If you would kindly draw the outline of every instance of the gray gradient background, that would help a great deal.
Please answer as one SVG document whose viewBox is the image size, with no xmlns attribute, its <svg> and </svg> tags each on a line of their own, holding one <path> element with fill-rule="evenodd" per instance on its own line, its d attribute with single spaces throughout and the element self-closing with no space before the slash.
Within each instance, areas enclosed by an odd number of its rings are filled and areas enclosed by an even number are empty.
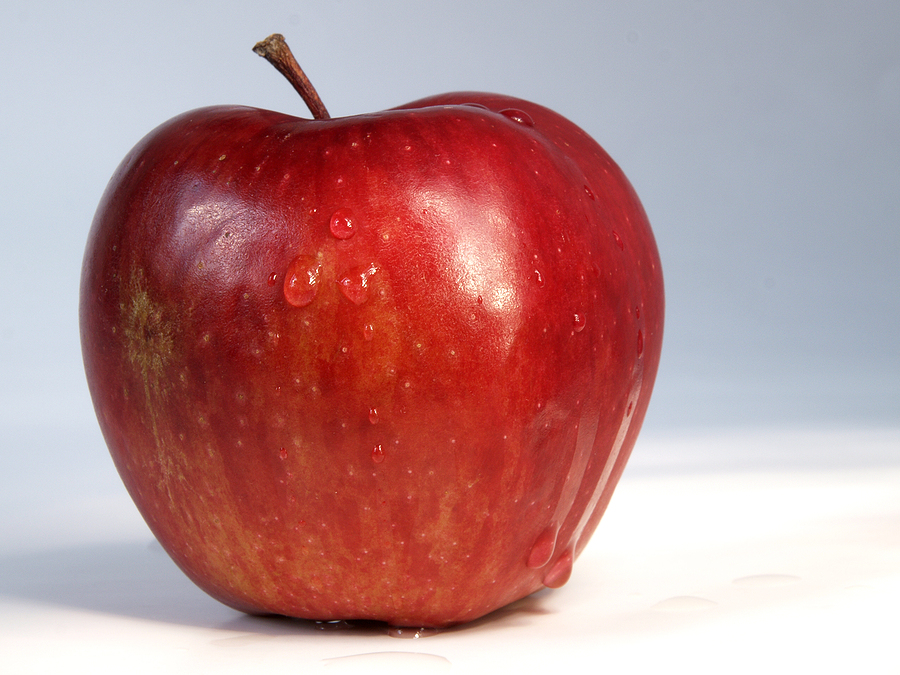
<svg viewBox="0 0 900 675">
<path fill-rule="evenodd" d="M 222 103 L 246 104 L 305 115 L 305 108 L 291 87 L 250 48 L 271 32 L 283 32 L 334 116 L 374 111 L 447 90 L 476 89 L 520 96 L 551 107 L 586 129 L 621 165 L 641 196 L 657 236 L 667 287 L 667 319 L 662 366 L 644 430 L 654 435 L 715 428 L 896 426 L 900 419 L 900 300 L 900 4 L 893 0 L 856 1 L 656 2 L 490 2 L 469 0 L 367 3 L 347 0 L 275 2 L 37 2 L 4 2 L 2 28 L 0 159 L 0 371 L 0 500 L 5 512 L 19 508 L 19 495 L 31 490 L 121 491 L 95 422 L 82 371 L 77 325 L 77 298 L 81 257 L 93 212 L 109 177 L 126 152 L 152 127 L 189 108 Z"/>
</svg>

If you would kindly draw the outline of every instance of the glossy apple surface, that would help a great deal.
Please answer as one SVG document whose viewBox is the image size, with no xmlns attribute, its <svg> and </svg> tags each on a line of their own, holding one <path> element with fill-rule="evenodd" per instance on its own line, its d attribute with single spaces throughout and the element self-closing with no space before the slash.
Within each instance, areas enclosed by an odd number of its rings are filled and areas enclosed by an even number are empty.
<svg viewBox="0 0 900 675">
<path fill-rule="evenodd" d="M 135 147 L 116 171 L 97 210 L 84 258 L 80 314 L 85 369 L 99 422 L 122 480 L 153 533 L 184 572 L 209 594 L 238 610 L 323 620 L 372 618 L 400 626 L 442 626 L 469 621 L 544 587 L 562 586 L 608 503 L 644 418 L 660 358 L 664 288 L 657 251 L 645 213 L 626 178 L 604 151 L 578 127 L 544 107 L 511 97 L 456 92 L 370 115 L 314 121 L 242 106 L 191 111 L 158 127 Z"/>
</svg>

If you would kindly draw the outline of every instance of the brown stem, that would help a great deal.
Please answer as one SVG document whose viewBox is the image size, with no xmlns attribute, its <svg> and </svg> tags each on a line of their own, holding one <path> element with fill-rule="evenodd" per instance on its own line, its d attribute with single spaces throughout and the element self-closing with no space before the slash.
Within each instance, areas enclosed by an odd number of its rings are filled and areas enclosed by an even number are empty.
<svg viewBox="0 0 900 675">
<path fill-rule="evenodd" d="M 276 33 L 255 45 L 253 51 L 264 58 L 270 63 L 288 80 L 303 99 L 315 119 L 320 120 L 331 119 L 329 114 L 317 92 L 295 59 L 283 36 Z"/>
</svg>

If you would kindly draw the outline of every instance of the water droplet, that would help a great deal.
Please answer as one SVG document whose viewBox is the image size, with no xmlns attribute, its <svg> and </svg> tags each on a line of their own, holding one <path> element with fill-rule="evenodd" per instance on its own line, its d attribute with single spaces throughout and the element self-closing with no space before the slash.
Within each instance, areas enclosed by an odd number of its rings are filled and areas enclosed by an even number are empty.
<svg viewBox="0 0 900 675">
<path fill-rule="evenodd" d="M 371 452 L 371 456 L 373 463 L 378 464 L 382 463 L 385 458 L 385 453 L 383 448 L 381 444 L 376 444 Z"/>
<path fill-rule="evenodd" d="M 353 625 L 345 620 L 335 620 L 331 621 L 316 621 L 314 626 L 317 630 L 326 631 L 331 631 L 348 630 L 353 629 Z"/>
<path fill-rule="evenodd" d="M 529 554 L 527 561 L 527 567 L 535 569 L 542 567 L 548 563 L 552 557 L 556 544 L 559 529 L 558 525 L 551 525 L 540 534 L 536 540 Z"/>
<path fill-rule="evenodd" d="M 529 127 L 533 127 L 534 123 L 531 117 L 525 112 L 521 110 L 513 108 L 501 110 L 500 114 L 519 124 Z"/>
<path fill-rule="evenodd" d="M 641 330 L 639 330 L 637 336 L 637 355 L 641 357 L 643 350 L 644 346 L 644 342 L 643 335 Z"/>
<path fill-rule="evenodd" d="M 584 190 L 587 195 L 591 200 L 595 200 L 596 198 L 594 194 L 588 185 L 584 185 Z"/>
<path fill-rule="evenodd" d="M 377 268 L 373 265 L 368 265 L 351 270 L 340 279 L 338 283 L 343 294 L 356 305 L 361 305 L 367 300 L 369 293 L 369 281 L 373 275 L 377 272 Z"/>
<path fill-rule="evenodd" d="M 552 566 L 544 577 L 543 582 L 544 586 L 551 588 L 559 588 L 566 584 L 571 576 L 573 567 L 573 556 L 571 551 L 566 551 Z"/>
<path fill-rule="evenodd" d="M 278 276 L 276 272 L 272 272 L 269 276 L 267 280 L 267 284 L 271 287 L 275 286 L 276 285 Z"/>
<path fill-rule="evenodd" d="M 363 335 L 365 340 L 370 342 L 373 338 L 374 332 L 374 327 L 370 324 L 366 324 L 363 328 Z"/>
<path fill-rule="evenodd" d="M 545 281 L 542 274 L 539 270 L 534 270 L 533 275 L 533 280 L 537 283 L 539 287 L 543 287 L 545 285 Z"/>
<path fill-rule="evenodd" d="M 388 636 L 401 639 L 417 639 L 429 637 L 439 634 L 442 631 L 438 628 L 419 628 L 399 627 L 393 626 L 388 629 Z"/>
<path fill-rule="evenodd" d="M 482 104 L 476 103 L 463 103 L 465 104 L 461 104 L 461 105 L 469 107 L 477 108 L 485 110 L 489 110 L 488 107 Z"/>
<path fill-rule="evenodd" d="M 348 208 L 341 208 L 334 212 L 330 221 L 330 230 L 332 235 L 338 239 L 345 240 L 351 238 L 355 233 L 355 221 L 353 212 Z"/>
<path fill-rule="evenodd" d="M 574 332 L 579 333 L 583 331 L 586 325 L 586 319 L 584 315 L 585 314 L 575 313 L 573 319 Z"/>
<path fill-rule="evenodd" d="M 321 266 L 315 258 L 311 256 L 303 255 L 296 258 L 291 262 L 286 273 L 283 290 L 285 298 L 291 305 L 298 307 L 304 307 L 310 304 L 314 299 L 318 289 L 318 283 L 321 270 Z"/>
<path fill-rule="evenodd" d="M 641 310 L 640 306 L 637 306 L 635 309 L 635 315 L 637 319 L 640 319 L 641 314 Z"/>
<path fill-rule="evenodd" d="M 279 455 L 282 460 L 286 460 L 288 456 L 288 455 L 287 451 L 285 447 L 281 447 L 279 453 Z"/>
<path fill-rule="evenodd" d="M 617 232 L 613 231 L 612 233 L 615 240 L 616 244 L 620 249 L 620 250 L 624 250 L 624 243 L 620 236 L 619 236 Z"/>
<path fill-rule="evenodd" d="M 374 425 L 379 422 L 379 414 L 376 408 L 372 407 L 369 411 L 368 416 L 370 423 Z"/>
</svg>

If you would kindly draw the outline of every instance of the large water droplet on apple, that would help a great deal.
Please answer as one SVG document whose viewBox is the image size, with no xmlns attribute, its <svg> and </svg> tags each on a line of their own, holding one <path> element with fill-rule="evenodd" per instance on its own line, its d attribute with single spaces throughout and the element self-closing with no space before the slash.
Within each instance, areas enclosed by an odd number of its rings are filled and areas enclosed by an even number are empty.
<svg viewBox="0 0 900 675">
<path fill-rule="evenodd" d="M 369 295 L 369 283 L 374 274 L 378 271 L 374 265 L 369 265 L 356 268 L 347 273 L 337 281 L 343 294 L 356 305 L 361 305 L 366 301 Z"/>
<path fill-rule="evenodd" d="M 583 331 L 586 325 L 586 319 L 584 314 L 580 313 L 575 313 L 573 319 L 573 324 L 574 332 L 579 333 Z"/>
<path fill-rule="evenodd" d="M 321 270 L 321 264 L 312 256 L 303 255 L 295 258 L 290 264 L 285 276 L 284 287 L 284 295 L 287 302 L 296 307 L 304 307 L 310 304 L 316 296 Z"/>
<path fill-rule="evenodd" d="M 584 190 L 586 194 L 591 200 L 595 200 L 596 198 L 593 192 L 588 185 L 584 185 Z"/>
<path fill-rule="evenodd" d="M 533 127 L 534 123 L 531 117 L 525 112 L 521 110 L 513 108 L 500 110 L 500 114 L 519 124 L 529 127 Z"/>
<path fill-rule="evenodd" d="M 620 236 L 617 232 L 613 231 L 612 233 L 615 240 L 616 244 L 620 249 L 620 250 L 624 250 L 624 243 Z"/>
<path fill-rule="evenodd" d="M 366 324 L 363 328 L 363 336 L 366 341 L 372 341 L 374 334 L 374 327 L 370 324 Z"/>
<path fill-rule="evenodd" d="M 545 281 L 542 273 L 538 270 L 534 270 L 533 274 L 533 278 L 539 287 L 543 287 L 545 285 Z"/>
<path fill-rule="evenodd" d="M 383 448 L 381 444 L 378 444 L 373 447 L 371 454 L 371 458 L 374 464 L 378 464 L 382 463 L 385 458 L 385 453 Z"/>
<path fill-rule="evenodd" d="M 330 221 L 330 231 L 332 235 L 338 239 L 345 240 L 351 238 L 355 233 L 355 221 L 353 212 L 348 208 L 341 208 L 334 212 Z"/>
<path fill-rule="evenodd" d="M 551 525 L 540 534 L 536 540 L 531 550 L 526 564 L 530 568 L 536 569 L 544 566 L 549 562 L 554 552 L 556 545 L 558 533 L 558 525 Z"/>
<path fill-rule="evenodd" d="M 544 577 L 543 582 L 544 586 L 551 588 L 560 588 L 568 581 L 571 576 L 573 567 L 573 556 L 571 551 L 566 551 L 552 566 Z"/>
<path fill-rule="evenodd" d="M 641 356 L 643 351 L 644 346 L 644 342 L 643 335 L 641 330 L 639 330 L 637 336 L 637 352 L 638 356 Z"/>
<path fill-rule="evenodd" d="M 375 407 L 371 407 L 369 411 L 368 418 L 371 424 L 376 425 L 379 421 L 379 415 L 378 411 Z"/>
</svg>

